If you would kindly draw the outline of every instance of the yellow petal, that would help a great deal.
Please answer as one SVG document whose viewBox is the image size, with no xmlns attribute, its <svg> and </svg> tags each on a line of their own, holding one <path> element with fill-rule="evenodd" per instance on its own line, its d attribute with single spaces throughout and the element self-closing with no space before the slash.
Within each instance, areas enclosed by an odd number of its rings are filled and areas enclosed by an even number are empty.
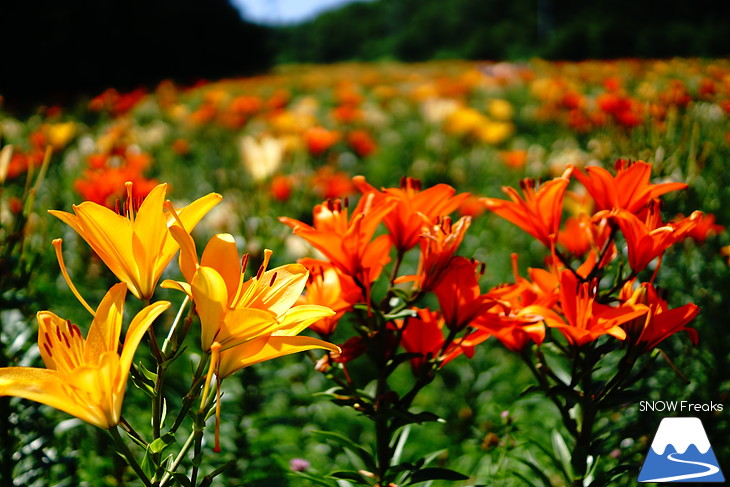
<svg viewBox="0 0 730 487">
<path fill-rule="evenodd" d="M 198 261 L 195 243 L 190 234 L 178 225 L 174 224 L 169 229 L 170 233 L 180 248 L 180 255 L 178 261 L 180 270 L 187 282 L 191 282 L 195 272 L 198 267 Z"/>
<path fill-rule="evenodd" d="M 48 311 L 37 312 L 37 318 L 39 326 L 38 343 L 42 359 L 47 368 L 62 373 L 68 373 L 84 363 L 84 341 L 78 327 Z"/>
<path fill-rule="evenodd" d="M 241 309 L 228 310 L 222 324 L 218 335 L 215 339 L 220 342 L 224 349 L 258 337 L 264 335 L 268 335 L 277 329 L 280 325 L 275 315 L 267 310 L 261 310 L 253 308 L 239 308 Z"/>
<path fill-rule="evenodd" d="M 292 307 L 300 296 L 306 284 L 309 273 L 302 264 L 289 264 L 264 272 L 247 298 L 245 306 L 262 309 L 266 309 L 274 313 L 279 317 Z"/>
<path fill-rule="evenodd" d="M 192 290 L 190 285 L 186 282 L 176 281 L 168 279 L 161 283 L 162 288 L 170 289 L 174 289 L 182 292 L 186 294 L 192 299 Z"/>
<path fill-rule="evenodd" d="M 200 220 L 217 204 L 222 200 L 222 195 L 215 193 L 211 193 L 198 199 L 183 209 L 177 211 L 179 219 L 183 222 L 185 232 L 190 233 Z M 161 261 L 169 262 L 172 258 L 178 249 L 178 245 L 176 241 L 172 239 L 167 239 L 160 257 Z M 167 218 L 168 227 L 172 225 L 175 220 L 173 216 L 168 213 Z"/>
<path fill-rule="evenodd" d="M 78 218 L 76 215 L 68 213 L 63 211 L 55 210 L 48 210 L 48 213 L 58 218 L 70 226 L 86 241 L 86 237 L 84 231 L 79 225 Z"/>
<path fill-rule="evenodd" d="M 79 402 L 76 395 L 71 395 L 68 387 L 64 387 L 63 376 L 56 371 L 27 367 L 10 367 L 0 369 L 0 396 L 13 396 L 27 399 L 44 404 L 72 415 L 102 428 L 110 428 L 106 416 L 97 409 L 85 402 Z"/>
<path fill-rule="evenodd" d="M 228 301 L 228 295 L 225 282 L 221 276 L 216 270 L 206 267 L 199 267 L 191 281 L 192 294 L 201 323 L 202 331 L 201 339 L 203 351 L 207 351 L 215 338 L 218 331 L 223 323 Z"/>
<path fill-rule="evenodd" d="M 218 234 L 211 238 L 206 246 L 201 259 L 201 265 L 215 269 L 223 277 L 228 293 L 229 299 L 233 298 L 237 293 L 241 278 L 241 271 L 237 248 L 234 237 L 229 234 Z"/>
<path fill-rule="evenodd" d="M 275 336 L 294 336 L 298 334 L 320 319 L 335 315 L 334 311 L 324 306 L 316 305 L 301 305 L 293 307 L 289 310 L 281 321 L 279 327 L 274 333 Z"/>
<path fill-rule="evenodd" d="M 160 314 L 169 308 L 171 302 L 165 301 L 158 301 L 142 309 L 133 319 L 128 328 L 125 338 L 120 360 L 120 364 L 121 374 L 120 379 L 122 383 L 126 383 L 126 378 L 132 363 L 133 356 L 142 338 L 149 327 Z"/>
<path fill-rule="evenodd" d="M 165 196 L 166 184 L 160 184 L 152 190 L 144 200 L 136 216 L 133 225 L 132 245 L 139 273 L 139 279 L 140 291 L 144 299 L 150 298 L 154 292 L 156 284 L 162 272 L 172 258 L 172 254 L 167 259 L 162 255 L 168 235 L 166 218 L 163 211 L 163 207 Z"/>
<path fill-rule="evenodd" d="M 109 351 L 117 352 L 122 324 L 124 305 L 127 289 L 125 283 L 120 283 L 113 286 L 107 293 L 98 307 L 86 339 L 84 362 L 88 364 L 98 363 L 103 353 Z"/>
<path fill-rule="evenodd" d="M 295 336 L 270 336 L 250 341 L 221 352 L 218 376 L 223 379 L 241 369 L 260 362 L 299 352 L 314 349 L 324 349 L 332 351 L 340 351 L 337 346 L 316 338 Z"/>
<path fill-rule="evenodd" d="M 85 202 L 73 208 L 78 217 L 79 226 L 83 229 L 83 237 L 112 272 L 123 282 L 127 283 L 129 289 L 138 298 L 143 299 L 139 284 L 139 274 L 133 248 L 133 232 L 132 223 L 125 217 L 121 216 L 106 208 L 91 202 Z"/>
</svg>

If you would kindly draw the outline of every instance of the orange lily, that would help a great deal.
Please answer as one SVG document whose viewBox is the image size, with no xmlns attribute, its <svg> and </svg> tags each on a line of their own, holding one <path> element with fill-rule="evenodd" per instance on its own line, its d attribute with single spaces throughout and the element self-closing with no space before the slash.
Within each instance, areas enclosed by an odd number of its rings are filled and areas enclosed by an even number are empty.
<svg viewBox="0 0 730 487">
<path fill-rule="evenodd" d="M 653 184 L 649 182 L 652 166 L 643 161 L 630 162 L 619 158 L 615 164 L 616 176 L 612 176 L 606 169 L 596 166 L 590 166 L 585 169 L 587 175 L 577 170 L 574 175 L 587 189 L 595 201 L 597 210 L 624 209 L 632 213 L 637 213 L 652 200 L 666 193 L 687 188 L 687 183 L 671 183 Z"/>
<path fill-rule="evenodd" d="M 570 270 L 562 270 L 560 277 L 559 303 L 562 317 L 552 310 L 542 306 L 529 306 L 523 310 L 536 315 L 541 315 L 548 326 L 559 329 L 570 344 L 580 346 L 595 340 L 601 336 L 607 334 L 622 340 L 626 338 L 626 333 L 621 325 L 631 320 L 647 313 L 648 308 L 640 304 L 627 303 L 618 307 L 613 307 L 599 303 L 595 300 L 596 296 L 596 282 L 580 282 Z"/>
<path fill-rule="evenodd" d="M 686 236 L 702 217 L 702 212 L 696 211 L 690 216 L 680 221 L 664 224 L 661 220 L 658 200 L 654 200 L 647 208 L 645 223 L 628 211 L 623 209 L 613 210 L 609 215 L 615 220 L 622 232 L 627 243 L 629 265 L 634 272 L 638 272 L 646 268 L 652 260 L 663 255 L 666 249 Z M 601 212 L 594 217 L 602 217 Z"/>
<path fill-rule="evenodd" d="M 368 183 L 363 176 L 355 176 L 352 181 L 362 194 L 374 193 L 380 197 L 389 195 L 395 198 L 398 202 L 394 209 L 384 217 L 383 222 L 388 229 L 394 246 L 401 252 L 405 252 L 418 244 L 424 225 L 430 225 L 436 222 L 439 218 L 447 216 L 458 208 L 463 201 L 470 196 L 467 192 L 455 196 L 455 188 L 442 183 L 421 191 L 421 181 L 408 177 L 401 178 L 400 188 L 389 188 L 379 191 Z"/>
<path fill-rule="evenodd" d="M 492 198 L 484 198 L 480 200 L 488 209 L 519 227 L 543 243 L 546 247 L 551 248 L 557 240 L 562 213 L 564 195 L 570 179 L 572 168 L 568 168 L 563 175 L 545 183 L 537 191 L 535 181 L 530 179 L 523 179 L 520 183 L 525 198 L 520 196 L 514 188 L 508 187 L 502 187 L 503 191 L 510 197 L 511 201 Z"/>
<path fill-rule="evenodd" d="M 309 328 L 325 338 L 332 335 L 340 318 L 356 303 L 361 299 L 362 293 L 349 276 L 342 275 L 330 262 L 311 259 L 302 259 L 298 261 L 308 269 L 310 273 L 306 288 L 306 293 L 298 299 L 297 304 L 312 304 L 321 305 L 331 309 L 336 313 L 332 316 L 323 318 L 312 324 Z"/>
<path fill-rule="evenodd" d="M 632 293 L 632 282 L 628 282 L 622 290 L 622 297 L 626 298 L 628 295 L 627 303 L 640 303 L 648 306 L 649 310 L 647 314 L 628 322 L 623 325 L 632 344 L 636 344 L 642 352 L 650 351 L 666 338 L 681 331 L 687 332 L 693 345 L 697 345 L 699 338 L 697 330 L 685 326 L 699 314 L 700 308 L 692 303 L 670 310 L 666 301 L 661 298 L 651 283 L 643 283 Z"/>
<path fill-rule="evenodd" d="M 476 263 L 466 258 L 457 256 L 451 259 L 439 282 L 435 285 L 433 291 L 438 299 L 441 311 L 447 326 L 451 329 L 461 330 L 470 324 L 469 323 L 497 303 L 490 295 L 481 294 L 476 273 Z"/>
<path fill-rule="evenodd" d="M 412 369 L 417 373 L 421 370 L 425 362 L 431 358 L 437 358 L 440 368 L 455 358 L 462 354 L 470 358 L 474 355 L 474 346 L 489 338 L 490 334 L 480 330 L 472 332 L 464 338 L 454 340 L 444 351 L 445 339 L 443 333 L 444 321 L 438 311 L 432 311 L 428 309 L 416 309 L 417 316 L 407 318 L 397 324 L 402 333 L 401 344 L 407 352 L 421 354 L 411 359 Z"/>
<path fill-rule="evenodd" d="M 543 269 L 528 269 L 531 281 L 520 276 L 517 269 L 517 254 L 512 254 L 515 283 L 511 285 L 505 285 L 492 289 L 488 294 L 496 300 L 496 305 L 486 313 L 479 317 L 471 323 L 475 328 L 489 332 L 511 351 L 518 352 L 532 342 L 540 344 L 545 340 L 545 327 L 542 321 L 542 316 L 533 313 L 533 308 L 527 307 L 538 305 L 548 308 L 554 306 L 558 299 L 557 290 L 558 282 L 553 274 Z"/>
<path fill-rule="evenodd" d="M 423 227 L 421 238 L 421 251 L 419 265 L 417 274 L 413 276 L 403 276 L 396 279 L 396 283 L 405 282 L 413 280 L 417 281 L 416 287 L 423 292 L 431 290 L 435 284 L 439 282 L 441 275 L 445 270 L 454 254 L 460 245 L 472 219 L 467 216 L 461 218 L 453 225 L 450 217 L 440 217 L 436 224 Z"/>
<path fill-rule="evenodd" d="M 382 220 L 393 208 L 397 203 L 392 197 L 377 199 L 375 193 L 369 193 L 361 198 L 351 217 L 348 219 L 348 207 L 339 200 L 330 200 L 314 208 L 314 227 L 287 217 L 279 217 L 280 221 L 293 229 L 295 235 L 299 235 L 321 252 L 343 273 L 355 279 L 358 284 L 368 291 L 372 282 L 377 279 L 384 265 L 389 261 L 390 241 L 386 234 L 373 239 L 376 228 Z"/>
<path fill-rule="evenodd" d="M 126 184 L 129 197 L 127 201 L 125 215 L 120 215 L 105 207 L 89 201 L 73 206 L 74 214 L 54 210 L 48 211 L 69 225 L 85 240 L 120 281 L 126 283 L 130 291 L 139 299 L 146 300 L 150 298 L 162 273 L 178 249 L 178 244 L 168 234 L 168 228 L 174 221 L 172 215 L 163 210 L 167 184 L 160 184 L 150 192 L 136 212 L 131 196 L 132 190 L 130 182 Z M 186 232 L 191 231 L 204 215 L 221 200 L 221 195 L 214 193 L 210 193 L 177 212 Z"/>
<path fill-rule="evenodd" d="M 0 368 L 0 396 L 14 396 L 32 400 L 66 412 L 98 427 L 108 429 L 120 423 L 123 398 L 126 388 L 128 374 L 138 345 L 150 325 L 171 303 L 164 301 L 157 302 L 142 309 L 129 325 L 120 356 L 118 352 L 124 305 L 127 288 L 124 283 L 118 283 L 108 291 L 96 311 L 86 339 L 82 338 L 79 327 L 49 311 L 42 311 L 37 314 L 39 327 L 38 344 L 46 369 L 27 367 Z"/>
</svg>

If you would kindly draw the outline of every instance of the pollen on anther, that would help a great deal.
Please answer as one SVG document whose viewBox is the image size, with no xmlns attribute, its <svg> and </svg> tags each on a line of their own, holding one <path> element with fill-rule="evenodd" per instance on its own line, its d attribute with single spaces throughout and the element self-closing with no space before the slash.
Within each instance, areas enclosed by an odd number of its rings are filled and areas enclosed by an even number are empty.
<svg viewBox="0 0 730 487">
<path fill-rule="evenodd" d="M 269 286 L 271 287 L 273 286 L 275 281 L 277 277 L 277 272 L 274 272 L 270 281 L 270 282 Z"/>
<path fill-rule="evenodd" d="M 52 348 L 49 343 L 44 343 L 44 348 L 49 357 L 52 357 L 52 353 L 51 350 Z"/>
</svg>

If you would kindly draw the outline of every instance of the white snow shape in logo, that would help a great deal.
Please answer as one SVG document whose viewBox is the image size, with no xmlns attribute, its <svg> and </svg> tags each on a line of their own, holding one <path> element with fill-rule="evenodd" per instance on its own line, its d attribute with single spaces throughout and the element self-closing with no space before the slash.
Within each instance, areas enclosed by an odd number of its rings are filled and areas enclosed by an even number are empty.
<svg viewBox="0 0 730 487">
<path fill-rule="evenodd" d="M 706 434 L 700 419 L 696 417 L 675 417 L 673 418 L 664 418 L 661 422 L 651 446 L 651 447 L 657 454 L 662 455 L 669 444 L 673 445 L 678 454 L 683 454 L 691 444 L 695 445 L 700 453 L 704 454 L 712 447 Z"/>
</svg>

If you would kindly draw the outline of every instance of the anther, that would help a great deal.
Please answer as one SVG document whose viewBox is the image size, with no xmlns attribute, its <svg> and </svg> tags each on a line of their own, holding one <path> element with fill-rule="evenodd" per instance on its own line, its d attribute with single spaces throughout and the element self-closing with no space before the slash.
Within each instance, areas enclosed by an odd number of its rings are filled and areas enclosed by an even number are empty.
<svg viewBox="0 0 730 487">
<path fill-rule="evenodd" d="M 277 272 L 274 272 L 270 281 L 269 286 L 271 287 L 273 286 L 275 281 L 277 277 Z"/>
</svg>

